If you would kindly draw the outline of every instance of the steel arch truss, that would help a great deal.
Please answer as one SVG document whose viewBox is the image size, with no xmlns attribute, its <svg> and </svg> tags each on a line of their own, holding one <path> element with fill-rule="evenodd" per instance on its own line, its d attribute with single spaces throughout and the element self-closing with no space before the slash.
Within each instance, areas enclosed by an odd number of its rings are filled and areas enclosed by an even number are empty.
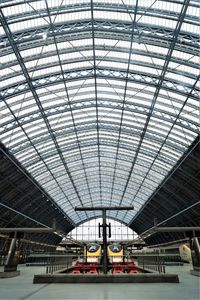
<svg viewBox="0 0 200 300">
<path fill-rule="evenodd" d="M 129 0 L 103 1 L 45 1 L 2 0 L 0 4 L 0 66 L 1 72 L 0 101 L 0 133 L 1 141 L 57 204 L 76 225 L 90 218 L 99 216 L 98 213 L 75 212 L 73 207 L 83 205 L 135 205 L 134 212 L 112 212 L 109 216 L 129 225 L 137 213 L 142 211 L 144 206 L 200 133 L 199 72 L 199 16 L 200 12 L 198 1 L 155 1 Z"/>
<path fill-rule="evenodd" d="M 165 181 L 146 203 L 142 210 L 134 218 L 133 222 L 131 222 L 130 227 L 135 228 L 140 233 L 147 231 L 153 227 L 153 221 L 157 223 L 159 227 L 166 226 L 198 226 L 200 221 L 200 197 L 199 199 L 200 190 L 200 141 L 198 137 L 189 148 L 179 163 L 179 167 L 174 167 Z M 151 245 L 165 243 L 174 240 L 179 240 L 187 238 L 187 233 L 181 232 L 174 233 L 157 233 L 147 237 L 146 242 Z"/>
</svg>

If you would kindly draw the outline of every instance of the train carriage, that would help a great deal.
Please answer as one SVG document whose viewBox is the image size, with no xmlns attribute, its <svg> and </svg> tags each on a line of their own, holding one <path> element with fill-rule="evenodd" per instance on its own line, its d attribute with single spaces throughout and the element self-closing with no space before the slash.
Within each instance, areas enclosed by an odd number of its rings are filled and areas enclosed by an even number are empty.
<svg viewBox="0 0 200 300">
<path fill-rule="evenodd" d="M 84 256 L 86 257 L 86 261 L 89 262 L 93 262 L 98 263 L 100 259 L 101 255 L 101 245 L 100 245 L 96 243 L 91 243 L 87 244 L 84 248 Z"/>
<path fill-rule="evenodd" d="M 123 262 L 123 258 L 124 252 L 123 246 L 120 244 L 110 244 L 107 248 L 108 258 L 110 263 L 117 262 Z"/>
</svg>

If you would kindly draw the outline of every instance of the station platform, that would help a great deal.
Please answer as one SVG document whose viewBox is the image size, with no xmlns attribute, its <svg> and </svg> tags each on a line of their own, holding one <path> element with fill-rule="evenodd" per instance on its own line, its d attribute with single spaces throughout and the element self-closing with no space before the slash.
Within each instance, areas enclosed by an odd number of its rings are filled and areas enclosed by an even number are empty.
<svg viewBox="0 0 200 300">
<path fill-rule="evenodd" d="M 3 300 L 50 300 L 48 299 L 57 300 L 104 300 L 104 299 L 111 300 L 133 300 L 131 299 L 140 300 L 166 300 L 168 299 L 173 300 L 186 299 L 195 300 L 200 299 L 200 282 L 199 278 L 190 274 L 190 270 L 192 269 L 192 265 L 186 264 L 183 266 L 170 266 L 166 267 L 166 272 L 175 273 L 179 275 L 180 282 L 179 284 L 173 283 L 142 283 L 120 284 L 61 284 L 39 284 L 35 285 L 32 283 L 34 274 L 39 274 L 44 272 L 44 267 L 27 267 L 23 265 L 19 265 L 20 275 L 14 278 L 0 279 L 0 299 Z"/>
</svg>

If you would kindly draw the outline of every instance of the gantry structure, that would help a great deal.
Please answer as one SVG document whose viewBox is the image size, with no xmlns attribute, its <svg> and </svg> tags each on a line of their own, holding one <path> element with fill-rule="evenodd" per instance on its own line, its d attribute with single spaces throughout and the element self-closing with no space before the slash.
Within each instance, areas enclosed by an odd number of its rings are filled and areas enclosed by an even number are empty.
<svg viewBox="0 0 200 300">
<path fill-rule="evenodd" d="M 200 145 L 199 50 L 199 21 L 200 9 L 198 0 L 90 0 L 0 0 L 0 127 L 2 174 L 0 217 L 2 226 L 8 226 L 17 222 L 39 222 L 45 226 L 50 226 L 54 212 L 63 230 L 67 231 L 89 219 L 100 217 L 99 211 L 79 212 L 74 210 L 76 206 L 113 206 L 134 205 L 134 211 L 109 211 L 108 216 L 129 226 L 140 233 L 153 226 L 154 219 L 163 224 L 171 220 L 176 223 L 191 225 L 199 224 L 200 158 Z M 9 194 L 7 189 L 14 189 L 15 192 Z M 6 221 L 8 214 L 10 221 Z"/>
</svg>

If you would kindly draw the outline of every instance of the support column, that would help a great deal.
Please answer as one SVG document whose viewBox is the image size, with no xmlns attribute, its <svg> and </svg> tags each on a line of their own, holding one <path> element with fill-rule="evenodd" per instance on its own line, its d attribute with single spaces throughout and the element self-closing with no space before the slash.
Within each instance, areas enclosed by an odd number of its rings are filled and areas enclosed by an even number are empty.
<svg viewBox="0 0 200 300">
<path fill-rule="evenodd" d="M 194 236 L 190 242 L 191 246 L 192 262 L 193 266 L 193 270 L 191 270 L 191 274 L 193 275 L 200 276 L 200 238 L 196 237 L 195 238 Z"/>
<path fill-rule="evenodd" d="M 104 274 L 107 274 L 107 231 L 106 216 L 106 210 L 104 210 L 106 209 L 102 210 L 103 226 L 103 268 Z"/>
<path fill-rule="evenodd" d="M 15 257 L 16 246 L 17 240 L 17 236 L 15 231 L 14 239 L 13 237 L 10 244 L 10 246 L 6 262 L 4 269 L 4 272 L 12 272 L 17 270 L 17 261 Z"/>
</svg>

